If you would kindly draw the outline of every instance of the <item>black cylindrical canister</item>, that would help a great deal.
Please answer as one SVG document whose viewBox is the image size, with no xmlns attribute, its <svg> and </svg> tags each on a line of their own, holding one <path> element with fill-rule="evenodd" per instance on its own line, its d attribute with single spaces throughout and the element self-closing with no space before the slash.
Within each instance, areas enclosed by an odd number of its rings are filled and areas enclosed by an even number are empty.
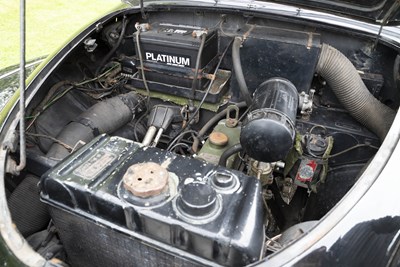
<svg viewBox="0 0 400 267">
<path fill-rule="evenodd" d="M 299 97 L 296 87 L 288 80 L 281 78 L 272 78 L 261 84 L 254 93 L 252 106 L 245 122 L 242 126 L 240 140 L 242 147 L 247 154 L 254 159 L 265 162 L 273 162 L 285 159 L 293 145 L 295 137 L 295 123 Z"/>
</svg>

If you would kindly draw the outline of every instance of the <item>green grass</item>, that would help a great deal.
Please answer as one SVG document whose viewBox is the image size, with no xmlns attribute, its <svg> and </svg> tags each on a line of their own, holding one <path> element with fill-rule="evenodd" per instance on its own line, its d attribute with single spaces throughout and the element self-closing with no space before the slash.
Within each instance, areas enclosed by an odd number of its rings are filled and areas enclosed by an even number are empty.
<svg viewBox="0 0 400 267">
<path fill-rule="evenodd" d="M 71 1 L 65 0 L 54 0 L 50 1 L 40 0 L 28 0 L 26 4 L 26 58 L 27 60 L 49 54 L 72 36 L 85 25 L 121 4 L 120 0 L 75 0 Z M 19 0 L 14 0 L 10 1 L 2 1 L 0 8 L 0 69 L 11 65 L 18 64 L 19 60 Z"/>
</svg>

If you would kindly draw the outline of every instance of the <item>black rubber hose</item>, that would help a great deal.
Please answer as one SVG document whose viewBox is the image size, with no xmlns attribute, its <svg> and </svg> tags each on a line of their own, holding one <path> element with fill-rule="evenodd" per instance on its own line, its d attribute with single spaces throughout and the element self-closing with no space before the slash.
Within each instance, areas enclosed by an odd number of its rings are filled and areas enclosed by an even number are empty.
<svg viewBox="0 0 400 267">
<path fill-rule="evenodd" d="M 96 136 L 103 133 L 110 133 L 131 121 L 135 114 L 141 111 L 144 106 L 144 102 L 143 98 L 134 92 L 130 92 L 130 93 L 119 95 L 96 104 L 81 114 L 78 118 L 67 125 L 56 138 L 57 139 L 71 147 L 75 146 L 77 142 L 82 141 L 86 143 L 90 141 Z M 68 155 L 69 151 L 63 146 L 58 143 L 53 143 L 46 156 L 50 158 L 62 159 Z"/>
<path fill-rule="evenodd" d="M 241 151 L 242 151 L 242 147 L 240 143 L 235 145 L 234 145 L 229 148 L 223 152 L 223 153 L 220 158 L 219 161 L 218 165 L 223 166 L 221 167 L 226 167 L 227 162 L 228 158 L 237 153 Z"/>
<path fill-rule="evenodd" d="M 241 64 L 240 55 L 240 49 L 242 42 L 242 38 L 240 37 L 235 37 L 232 48 L 232 59 L 235 76 L 239 86 L 240 91 L 248 107 L 252 104 L 252 99 L 245 81 Z"/>
<path fill-rule="evenodd" d="M 334 48 L 326 44 L 323 44 L 317 66 L 315 71 L 325 79 L 338 99 L 344 107 L 354 118 L 373 132 L 383 141 L 390 128 L 395 116 L 396 112 L 382 103 L 371 94 L 363 82 L 356 69 L 347 57 Z"/>
<path fill-rule="evenodd" d="M 124 38 L 126 27 L 128 23 L 128 19 L 124 16 L 122 23 L 122 28 L 118 39 L 117 42 L 102 60 L 96 70 L 95 74 L 96 78 L 100 73 L 101 70 L 115 52 L 120 45 L 122 41 Z"/>
</svg>

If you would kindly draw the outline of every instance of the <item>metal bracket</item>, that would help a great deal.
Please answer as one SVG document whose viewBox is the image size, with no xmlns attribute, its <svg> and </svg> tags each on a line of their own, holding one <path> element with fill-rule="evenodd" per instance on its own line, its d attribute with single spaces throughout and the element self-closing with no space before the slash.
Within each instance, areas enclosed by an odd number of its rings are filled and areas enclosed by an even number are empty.
<svg viewBox="0 0 400 267">
<path fill-rule="evenodd" d="M 313 103 L 313 99 L 315 92 L 315 90 L 314 89 L 310 89 L 309 94 L 306 94 L 303 90 L 299 96 L 299 105 L 300 113 L 303 115 L 310 115 L 312 112 Z"/>
<path fill-rule="evenodd" d="M 92 53 L 97 47 L 98 46 L 96 42 L 96 39 L 88 38 L 84 40 L 84 43 L 85 49 L 88 53 Z"/>
<path fill-rule="evenodd" d="M 140 0 L 140 6 L 141 14 L 143 19 L 147 19 L 148 17 L 146 13 L 145 14 L 144 5 L 144 1 L 142 0 Z"/>
<path fill-rule="evenodd" d="M 239 121 L 239 108 L 235 105 L 231 105 L 227 107 L 226 118 L 226 120 L 225 125 L 230 128 L 233 128 L 237 126 Z M 231 111 L 235 111 L 235 115 L 234 118 L 230 117 Z"/>
</svg>

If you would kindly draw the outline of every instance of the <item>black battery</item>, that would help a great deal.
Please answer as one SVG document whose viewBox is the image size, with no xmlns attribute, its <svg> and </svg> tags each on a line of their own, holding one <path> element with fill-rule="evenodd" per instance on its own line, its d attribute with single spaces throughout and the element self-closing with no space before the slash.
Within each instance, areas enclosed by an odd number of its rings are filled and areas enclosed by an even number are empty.
<svg viewBox="0 0 400 267">
<path fill-rule="evenodd" d="M 149 30 L 140 32 L 140 45 L 146 77 L 149 81 L 189 88 L 193 87 L 192 86 L 198 53 L 201 45 L 202 34 L 206 34 L 204 47 L 201 56 L 196 89 L 201 90 L 205 87 L 209 80 L 205 78 L 206 74 L 212 72 L 216 65 L 218 50 L 218 39 L 217 32 L 198 27 L 183 25 L 177 25 L 162 23 L 156 23 L 151 25 Z M 138 47 L 136 37 L 134 41 L 136 52 L 136 66 L 141 66 L 138 56 Z M 138 76 L 141 78 L 141 71 Z"/>
</svg>

